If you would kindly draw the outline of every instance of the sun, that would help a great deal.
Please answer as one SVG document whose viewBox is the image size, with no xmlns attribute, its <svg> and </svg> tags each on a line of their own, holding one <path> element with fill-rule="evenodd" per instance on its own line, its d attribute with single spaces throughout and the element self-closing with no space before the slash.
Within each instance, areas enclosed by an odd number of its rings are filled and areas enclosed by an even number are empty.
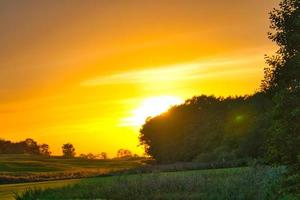
<svg viewBox="0 0 300 200">
<path fill-rule="evenodd" d="M 157 97 L 153 97 L 145 99 L 140 105 L 137 109 L 133 110 L 133 115 L 130 117 L 126 119 L 127 123 L 134 126 L 140 126 L 145 123 L 145 120 L 149 117 L 153 117 L 162 113 L 168 110 L 171 106 L 183 103 L 184 101 L 178 97 L 172 96 L 155 96 Z"/>
</svg>

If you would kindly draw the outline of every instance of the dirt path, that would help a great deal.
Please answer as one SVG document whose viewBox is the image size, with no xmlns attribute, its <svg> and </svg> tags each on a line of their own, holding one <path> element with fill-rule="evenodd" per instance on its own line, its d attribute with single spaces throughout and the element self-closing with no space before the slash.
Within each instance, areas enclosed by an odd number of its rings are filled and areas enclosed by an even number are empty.
<svg viewBox="0 0 300 200">
<path fill-rule="evenodd" d="M 73 184 L 80 182 L 80 179 L 73 179 L 69 180 L 65 180 L 51 181 L 40 182 L 24 183 L 12 184 L 8 184 L 0 185 L 0 200 L 13 200 L 14 198 L 14 193 L 21 193 L 25 191 L 26 189 L 31 188 L 52 188 L 61 187 L 66 185 Z"/>
</svg>

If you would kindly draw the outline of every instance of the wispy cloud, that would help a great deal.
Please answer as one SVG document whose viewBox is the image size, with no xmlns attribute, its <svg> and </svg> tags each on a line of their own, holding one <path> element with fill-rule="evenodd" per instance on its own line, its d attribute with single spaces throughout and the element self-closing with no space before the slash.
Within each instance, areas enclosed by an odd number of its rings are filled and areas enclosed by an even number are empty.
<svg viewBox="0 0 300 200">
<path fill-rule="evenodd" d="M 148 69 L 136 70 L 115 73 L 110 75 L 104 76 L 100 76 L 84 81 L 79 84 L 82 86 L 93 86 L 115 84 L 132 84 L 160 82 L 169 82 L 176 81 L 189 80 L 203 78 L 215 77 L 224 75 L 228 74 L 247 73 L 253 71 L 257 71 L 257 68 L 243 68 L 241 65 L 249 64 L 258 60 L 258 57 L 240 60 L 225 59 L 221 60 L 213 60 L 205 62 L 194 62 L 163 66 Z"/>
</svg>

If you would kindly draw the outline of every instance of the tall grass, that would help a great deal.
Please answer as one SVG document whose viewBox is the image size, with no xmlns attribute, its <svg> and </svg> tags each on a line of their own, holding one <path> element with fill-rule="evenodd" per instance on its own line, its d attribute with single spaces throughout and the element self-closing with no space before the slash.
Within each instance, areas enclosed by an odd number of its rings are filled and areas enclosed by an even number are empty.
<svg viewBox="0 0 300 200">
<path fill-rule="evenodd" d="M 137 199 L 141 200 L 145 199 L 193 199 L 220 200 L 224 199 L 233 200 L 237 199 L 250 200 L 267 200 L 277 199 L 280 180 L 284 170 L 281 168 L 260 167 L 253 168 L 193 171 L 180 172 L 158 173 L 110 177 L 105 179 L 101 178 L 92 182 L 82 183 L 57 189 L 51 189 L 41 190 L 37 189 L 29 190 L 20 195 L 16 195 L 16 200 L 47 199 L 130 199 Z"/>
</svg>

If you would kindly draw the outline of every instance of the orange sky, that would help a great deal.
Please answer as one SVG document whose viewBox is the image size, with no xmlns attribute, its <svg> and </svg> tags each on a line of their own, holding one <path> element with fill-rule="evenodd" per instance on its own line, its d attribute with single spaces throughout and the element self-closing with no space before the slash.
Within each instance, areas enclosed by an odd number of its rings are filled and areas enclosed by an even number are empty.
<svg viewBox="0 0 300 200">
<path fill-rule="evenodd" d="M 137 147 L 139 126 L 128 121 L 147 99 L 162 96 L 167 96 L 182 100 L 199 94 L 232 95 L 250 94 L 259 89 L 260 80 L 263 78 L 264 54 L 272 53 L 276 47 L 267 39 L 268 23 L 268 12 L 278 4 L 279 0 L 214 0 L 206 1 L 202 0 L 136 1 L 131 0 L 101 1 L 92 0 L 84 1 L 28 1 L 5 0 L 0 3 L 0 137 L 16 141 L 31 137 L 41 143 L 49 143 L 53 154 L 60 154 L 62 143 L 73 142 L 78 153 L 98 153 L 105 150 L 110 156 L 114 156 L 118 148 L 126 148 L 140 154 L 142 150 Z"/>
</svg>

